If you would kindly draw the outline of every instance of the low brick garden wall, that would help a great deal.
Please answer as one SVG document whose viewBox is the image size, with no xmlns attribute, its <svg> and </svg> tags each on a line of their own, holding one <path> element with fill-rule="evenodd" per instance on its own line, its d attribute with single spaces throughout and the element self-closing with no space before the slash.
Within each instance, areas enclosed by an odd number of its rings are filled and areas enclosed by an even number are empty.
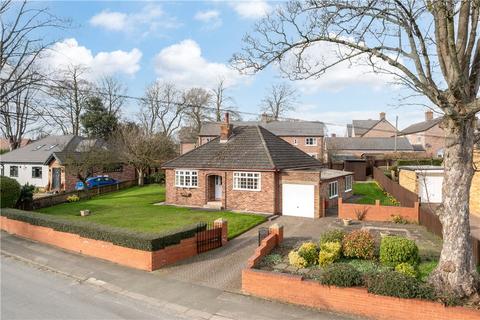
<svg viewBox="0 0 480 320">
<path fill-rule="evenodd" d="M 47 244 L 78 253 L 106 260 L 129 267 L 148 271 L 152 271 L 165 266 L 198 254 L 196 235 L 180 240 L 178 244 L 169 245 L 159 250 L 151 251 L 142 250 L 116 245 L 110 242 L 92 239 L 88 238 L 72 233 L 58 231 L 48 227 L 39 226 L 1 216 L 0 219 L 0 225 L 1 229 L 9 233 L 25 238 Z M 222 245 L 226 244 L 227 240 L 227 221 L 219 219 L 215 221 L 214 227 L 218 228 L 222 228 Z"/>
<path fill-rule="evenodd" d="M 392 221 L 392 216 L 400 216 L 410 222 L 419 222 L 419 203 L 415 202 L 413 207 L 385 206 L 380 205 L 380 201 L 377 199 L 375 205 L 361 204 L 345 203 L 342 198 L 338 198 L 338 217 L 342 219 L 351 219 L 358 220 L 357 213 L 364 213 L 362 221 Z"/>
<path fill-rule="evenodd" d="M 323 285 L 316 281 L 306 279 L 299 275 L 253 269 L 283 238 L 283 227 L 274 226 L 269 228 L 270 234 L 261 243 L 249 261 L 247 268 L 242 271 L 242 291 L 255 296 L 331 311 L 358 315 L 381 320 L 407 320 L 416 319 L 457 320 L 472 320 L 480 319 L 480 311 L 461 307 L 446 307 L 439 303 L 425 300 L 407 299 L 369 294 L 365 288 L 345 288 Z"/>
</svg>

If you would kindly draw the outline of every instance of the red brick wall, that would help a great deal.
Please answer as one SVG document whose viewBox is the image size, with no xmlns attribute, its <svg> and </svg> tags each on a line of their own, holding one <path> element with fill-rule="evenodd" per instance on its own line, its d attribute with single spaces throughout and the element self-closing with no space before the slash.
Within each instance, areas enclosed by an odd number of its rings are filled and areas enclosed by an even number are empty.
<svg viewBox="0 0 480 320">
<path fill-rule="evenodd" d="M 457 320 L 472 320 L 480 319 L 480 311 L 459 307 L 445 307 L 439 303 L 414 299 L 405 299 L 369 294 L 365 288 L 341 288 L 333 286 L 324 286 L 315 281 L 304 280 L 301 276 L 270 272 L 252 269 L 244 269 L 242 273 L 242 290 L 247 293 L 269 299 L 273 299 L 282 301 L 331 311 L 353 314 L 381 320 L 407 320 L 416 319 Z"/>
<path fill-rule="evenodd" d="M 245 191 L 233 190 L 233 171 L 198 170 L 198 188 L 179 188 L 175 187 L 175 169 L 166 169 L 166 203 L 170 204 L 192 206 L 204 206 L 208 200 L 208 176 L 213 175 L 218 175 L 223 177 L 222 203 L 223 207 L 230 210 L 240 210 L 256 212 L 275 213 L 278 211 L 275 199 L 276 188 L 275 177 L 276 173 L 272 172 L 261 172 L 261 191 Z"/>
<path fill-rule="evenodd" d="M 249 258 L 247 265 L 248 268 L 252 268 L 256 266 L 261 260 L 261 259 L 267 255 L 276 247 L 283 241 L 283 226 L 276 224 L 269 227 L 269 235 L 261 241 L 260 245 L 256 249 L 254 255 Z"/>
<path fill-rule="evenodd" d="M 338 217 L 342 219 L 346 218 L 351 219 L 357 219 L 357 212 L 367 211 L 363 219 L 363 220 L 368 221 L 392 221 L 392 215 L 399 215 L 405 219 L 411 222 L 419 222 L 419 206 L 418 202 L 415 202 L 415 206 L 413 208 L 409 207 L 387 206 L 381 206 L 378 199 L 374 205 L 343 203 L 341 197 L 338 202 Z"/>
<path fill-rule="evenodd" d="M 1 229 L 9 233 L 82 254 L 106 260 L 126 266 L 147 271 L 152 271 L 192 256 L 197 255 L 196 236 L 182 240 L 179 244 L 173 245 L 154 252 L 139 250 L 115 245 L 109 242 L 85 238 L 75 234 L 57 231 L 53 229 L 45 227 L 31 225 L 25 222 L 12 220 L 2 216 L 0 219 L 0 225 Z M 227 225 L 224 224 L 225 228 L 222 231 L 222 235 L 227 233 Z"/>
<path fill-rule="evenodd" d="M 336 207 L 338 204 L 338 198 L 340 197 L 344 199 L 346 199 L 350 198 L 353 194 L 353 190 L 345 192 L 345 177 L 338 177 L 340 178 L 336 178 L 328 180 L 322 180 L 321 191 L 321 196 L 323 200 L 324 198 L 325 207 L 327 208 L 332 207 Z M 329 200 L 329 183 L 334 181 L 338 181 L 338 197 L 333 198 Z M 352 177 L 352 187 L 354 182 Z"/>
<path fill-rule="evenodd" d="M 310 154 L 314 153 L 318 154 L 317 159 L 322 162 L 323 162 L 324 139 L 323 137 L 319 136 L 308 136 L 311 137 L 315 137 L 317 140 L 317 145 L 315 146 L 306 145 L 305 140 L 306 136 L 280 136 L 280 138 L 281 138 L 304 152 Z M 295 138 L 298 144 L 294 144 L 294 143 Z"/>
</svg>

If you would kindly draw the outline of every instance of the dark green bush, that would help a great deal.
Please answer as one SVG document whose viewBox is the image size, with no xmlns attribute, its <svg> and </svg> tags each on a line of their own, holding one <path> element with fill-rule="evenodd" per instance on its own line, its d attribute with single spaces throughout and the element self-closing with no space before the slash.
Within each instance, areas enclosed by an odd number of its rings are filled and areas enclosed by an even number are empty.
<svg viewBox="0 0 480 320">
<path fill-rule="evenodd" d="M 418 165 L 428 165 L 441 166 L 443 161 L 443 159 L 439 158 L 433 158 L 429 159 L 402 159 L 395 161 L 397 162 L 397 166 L 401 166 Z"/>
<path fill-rule="evenodd" d="M 161 184 L 165 183 L 165 173 L 163 172 L 155 172 L 150 175 L 148 179 L 149 183 L 154 183 Z"/>
<path fill-rule="evenodd" d="M 395 267 L 401 263 L 408 263 L 413 266 L 417 265 L 419 261 L 419 257 L 418 248 L 415 241 L 403 237 L 397 236 L 387 236 L 382 238 L 380 248 L 380 261 L 384 264 L 391 267 Z"/>
<path fill-rule="evenodd" d="M 348 287 L 357 286 L 362 284 L 362 276 L 360 272 L 352 266 L 348 264 L 344 263 L 335 263 L 326 268 L 325 272 L 321 276 L 320 282 L 325 285 L 331 285 L 341 287 Z"/>
<path fill-rule="evenodd" d="M 17 204 L 17 208 L 27 209 L 30 208 L 33 200 L 33 194 L 35 190 L 35 186 L 31 185 L 27 183 L 21 187 L 21 190 L 19 198 Z"/>
<path fill-rule="evenodd" d="M 429 285 L 421 282 L 415 278 L 395 271 L 387 271 L 385 272 L 370 274 L 366 281 L 366 283 L 368 292 L 371 293 L 380 295 L 397 297 L 402 298 L 416 298 L 432 300 L 435 299 L 434 291 Z"/>
<path fill-rule="evenodd" d="M 320 246 L 325 243 L 330 242 L 337 242 L 342 243 L 343 240 L 346 234 L 346 232 L 340 229 L 334 229 L 326 232 L 321 235 L 319 241 L 319 246 Z"/>
<path fill-rule="evenodd" d="M 11 207 L 15 207 L 16 204 L 20 196 L 21 188 L 20 184 L 14 179 L 4 176 L 0 176 L 0 207 L 3 208 Z"/>
<path fill-rule="evenodd" d="M 373 259 L 375 256 L 375 242 L 373 237 L 368 231 L 364 230 L 356 230 L 346 235 L 342 242 L 343 254 L 345 257 L 363 259 Z"/>
<path fill-rule="evenodd" d="M 77 234 L 86 238 L 105 241 L 121 246 L 146 251 L 156 251 L 171 245 L 180 243 L 181 240 L 195 235 L 198 226 L 193 226 L 163 234 L 145 233 L 139 232 L 83 221 L 74 221 L 35 212 L 30 212 L 13 209 L 3 209 L 0 214 L 10 219 L 21 221 L 34 225 L 52 228 L 53 230 Z M 203 224 L 203 228 L 207 227 Z"/>
</svg>

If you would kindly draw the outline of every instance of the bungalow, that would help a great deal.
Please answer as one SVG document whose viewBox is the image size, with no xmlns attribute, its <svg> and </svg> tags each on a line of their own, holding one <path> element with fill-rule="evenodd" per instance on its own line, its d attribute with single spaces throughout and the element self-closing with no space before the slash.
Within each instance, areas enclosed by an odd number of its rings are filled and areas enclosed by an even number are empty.
<svg viewBox="0 0 480 320">
<path fill-rule="evenodd" d="M 1 174 L 12 178 L 16 180 L 22 185 L 29 184 L 47 191 L 69 191 L 73 190 L 78 179 L 76 175 L 67 164 L 69 157 L 78 155 L 85 150 L 85 145 L 104 143 L 96 139 L 89 139 L 73 135 L 52 136 L 52 135 L 36 141 L 2 155 L 0 160 L 1 170 Z M 123 181 L 135 179 L 135 171 L 133 167 L 119 164 L 114 166 L 109 165 L 101 168 L 92 168 L 92 175 L 107 175 L 115 179 Z"/>
<path fill-rule="evenodd" d="M 231 126 L 227 115 L 220 128 L 220 136 L 162 165 L 166 172 L 166 204 L 196 207 L 224 208 L 230 210 L 276 214 L 316 218 L 324 216 L 324 207 L 336 205 L 338 197 L 349 198 L 352 193 L 353 175 L 349 172 L 324 168 L 320 162 L 260 125 L 242 126 Z"/>
</svg>

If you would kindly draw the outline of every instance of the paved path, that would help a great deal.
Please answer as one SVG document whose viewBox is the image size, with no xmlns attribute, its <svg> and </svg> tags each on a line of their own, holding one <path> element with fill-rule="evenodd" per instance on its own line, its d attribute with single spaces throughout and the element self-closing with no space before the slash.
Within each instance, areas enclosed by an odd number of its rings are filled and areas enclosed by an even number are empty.
<svg viewBox="0 0 480 320">
<path fill-rule="evenodd" d="M 118 301 L 125 298 L 132 299 L 149 308 L 161 307 L 162 311 L 175 317 L 194 319 L 226 320 L 230 319 L 241 320 L 271 320 L 275 319 L 290 320 L 306 319 L 317 320 L 337 320 L 360 319 L 356 317 L 325 312 L 265 300 L 173 279 L 156 274 L 131 269 L 105 261 L 68 252 L 52 247 L 23 239 L 1 232 L 0 238 L 2 257 L 2 266 L 7 259 L 13 258 L 26 264 L 31 268 L 39 269 L 43 272 L 53 272 L 81 283 L 85 283 L 119 296 Z M 29 285 L 19 284 L 15 289 L 19 294 L 30 295 Z M 95 297 L 95 292 L 87 292 L 81 296 L 89 295 Z M 107 317 L 91 317 L 87 315 L 85 318 L 109 318 Z M 109 309 L 113 312 L 123 307 Z M 35 305 L 34 311 L 41 307 Z M 54 307 L 49 305 L 49 310 Z M 100 312 L 110 312 L 104 310 Z"/>
</svg>

